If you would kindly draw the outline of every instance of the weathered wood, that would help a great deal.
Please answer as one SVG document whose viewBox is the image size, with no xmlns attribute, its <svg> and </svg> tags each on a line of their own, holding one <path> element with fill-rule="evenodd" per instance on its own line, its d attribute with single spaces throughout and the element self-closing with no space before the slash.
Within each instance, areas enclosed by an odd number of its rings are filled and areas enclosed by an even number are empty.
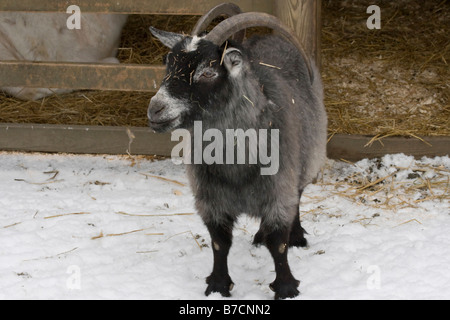
<svg viewBox="0 0 450 320">
<path fill-rule="evenodd" d="M 274 2 L 274 14 L 287 25 L 292 28 L 300 41 L 304 46 L 306 53 L 312 57 L 316 63 L 316 65 L 320 67 L 321 63 L 321 57 L 320 53 L 321 47 L 321 0 L 278 0 Z"/>
<path fill-rule="evenodd" d="M 85 89 L 100 90 L 143 91 L 155 92 L 158 88 L 165 74 L 165 66 L 158 66 L 119 64 L 76 63 L 60 62 L 38 62 L 16 61 L 0 61 L 0 87 L 20 87 L 55 88 Z"/>
<path fill-rule="evenodd" d="M 0 150 L 15 151 L 48 152 L 77 153 L 100 154 L 134 154 L 170 156 L 172 148 L 176 143 L 170 141 L 170 134 L 154 134 L 150 128 L 135 128 L 90 126 L 68 125 L 51 125 L 7 124 L 0 124 Z"/>
<path fill-rule="evenodd" d="M 328 154 L 330 158 L 337 159 L 343 159 L 351 161 L 357 161 L 366 158 L 377 158 L 387 154 L 402 153 L 419 158 L 424 156 L 433 157 L 450 155 L 450 137 L 423 137 L 424 142 L 416 138 L 398 137 L 387 137 L 368 145 L 372 138 L 367 136 L 337 134 L 328 142 Z"/>
<path fill-rule="evenodd" d="M 211 8 L 225 1 L 223 0 L 119 0 L 80 0 L 72 1 L 38 0 L 1 0 L 0 5 L 0 11 L 30 11 L 53 12 L 66 12 L 68 5 L 78 5 L 82 12 L 114 13 L 133 14 L 172 14 L 195 15 L 201 15 Z M 272 14 L 273 0 L 240 0 L 236 2 L 244 11 L 260 11 Z"/>
<path fill-rule="evenodd" d="M 129 128 L 119 127 L 86 126 L 74 125 L 0 124 L 0 150 L 15 151 L 81 153 L 104 154 L 124 154 L 129 153 L 134 154 L 170 156 L 172 149 L 178 142 L 172 142 L 169 134 L 154 134 L 150 128 L 133 127 Z M 328 157 L 332 159 L 343 159 L 351 161 L 356 161 L 366 158 L 377 158 L 386 154 L 401 153 L 418 157 L 426 156 L 430 157 L 450 155 L 450 137 L 430 137 L 424 138 L 428 143 L 419 140 L 401 137 L 389 137 L 382 140 L 383 144 L 376 142 L 369 146 L 365 146 L 371 139 L 370 137 L 336 134 L 328 144 Z"/>
</svg>

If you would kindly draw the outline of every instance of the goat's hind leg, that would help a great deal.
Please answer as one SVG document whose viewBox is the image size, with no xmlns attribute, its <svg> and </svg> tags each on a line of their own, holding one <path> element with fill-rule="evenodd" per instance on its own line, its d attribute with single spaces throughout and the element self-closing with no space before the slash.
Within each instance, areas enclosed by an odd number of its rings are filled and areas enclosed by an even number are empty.
<svg viewBox="0 0 450 320">
<path fill-rule="evenodd" d="M 306 247 L 308 244 L 307 240 L 305 239 L 304 235 L 306 232 L 301 226 L 299 213 L 297 213 L 296 218 L 295 218 L 291 227 L 290 235 L 289 240 L 289 247 Z"/>
<path fill-rule="evenodd" d="M 266 234 L 265 239 L 265 243 L 273 258 L 275 266 L 276 276 L 275 281 L 270 284 L 270 288 L 275 292 L 275 299 L 282 299 L 295 297 L 299 294 L 298 287 L 300 283 L 299 281 L 295 279 L 291 272 L 288 262 L 289 233 L 290 233 L 289 228 L 284 228 L 282 229 L 273 231 Z"/>
<path fill-rule="evenodd" d="M 306 232 L 301 226 L 299 208 L 298 207 L 295 218 L 293 221 L 291 228 L 289 242 L 289 246 L 292 247 L 306 247 L 308 243 L 304 236 Z M 303 191 L 304 190 L 299 190 L 299 205 L 300 207 L 300 201 Z"/>
<path fill-rule="evenodd" d="M 234 285 L 229 275 L 227 261 L 228 255 L 232 242 L 232 232 L 234 221 L 231 219 L 225 223 L 205 222 L 205 223 L 210 233 L 214 259 L 213 271 L 209 277 L 207 277 L 206 282 L 208 285 L 205 294 L 207 296 L 214 292 L 219 292 L 222 296 L 227 297 L 231 296 L 230 292 Z"/>
<path fill-rule="evenodd" d="M 308 243 L 304 235 L 306 232 L 301 226 L 299 213 L 298 212 L 293 222 L 290 230 L 289 243 L 289 247 L 307 247 Z M 262 225 L 254 237 L 253 245 L 258 246 L 265 244 L 265 235 L 263 229 L 262 231 Z"/>
<path fill-rule="evenodd" d="M 307 241 L 304 236 L 307 233 L 301 226 L 299 209 L 297 207 L 297 212 L 290 228 L 289 247 L 305 247 L 308 245 Z M 265 234 L 263 230 L 263 224 L 261 224 L 260 228 L 254 237 L 253 245 L 258 246 L 265 244 Z M 300 200 L 303 190 L 299 190 L 299 204 Z"/>
</svg>

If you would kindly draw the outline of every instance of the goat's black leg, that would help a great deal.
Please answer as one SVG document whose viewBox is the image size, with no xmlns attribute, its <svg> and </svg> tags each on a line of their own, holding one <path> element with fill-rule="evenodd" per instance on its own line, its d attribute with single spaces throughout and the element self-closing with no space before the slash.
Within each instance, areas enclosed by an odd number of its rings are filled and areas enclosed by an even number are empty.
<svg viewBox="0 0 450 320">
<path fill-rule="evenodd" d="M 290 233 L 289 242 L 289 247 L 306 247 L 308 243 L 304 236 L 306 232 L 301 226 L 299 213 L 298 212 L 292 224 Z M 253 245 L 258 246 L 265 244 L 265 236 L 264 232 L 260 226 L 259 231 L 255 235 L 253 241 Z"/>
<path fill-rule="evenodd" d="M 300 217 L 300 213 L 297 209 L 297 212 L 292 224 L 289 239 L 289 247 L 307 247 L 307 241 L 304 236 L 306 232 L 301 226 Z M 260 230 L 254 235 L 253 245 L 258 246 L 265 243 L 265 235 L 261 225 Z M 303 190 L 299 190 L 299 204 L 300 200 Z"/>
<path fill-rule="evenodd" d="M 307 232 L 301 227 L 300 217 L 300 213 L 298 209 L 296 215 L 296 216 L 291 227 L 291 229 L 289 241 L 289 246 L 292 247 L 306 247 L 307 245 L 307 241 L 303 235 Z M 303 191 L 304 190 L 299 190 L 299 204 L 300 206 L 300 201 Z"/>
<path fill-rule="evenodd" d="M 275 265 L 276 277 L 275 281 L 269 287 L 275 292 L 275 299 L 293 298 L 299 294 L 298 287 L 300 282 L 294 278 L 289 267 L 287 255 L 288 251 L 289 235 L 290 231 L 287 227 L 283 229 L 274 231 L 267 234 L 265 238 L 265 242 L 274 260 Z"/>
<path fill-rule="evenodd" d="M 259 247 L 261 245 L 265 244 L 265 237 L 263 229 L 262 231 L 262 227 L 261 225 L 258 231 L 255 235 L 253 241 L 253 245 Z"/>
<path fill-rule="evenodd" d="M 306 247 L 307 245 L 307 241 L 304 236 L 306 232 L 301 226 L 299 213 L 298 212 L 293 222 L 290 233 L 289 242 L 289 247 Z"/>
<path fill-rule="evenodd" d="M 214 259 L 213 271 L 206 281 L 208 285 L 205 294 L 207 296 L 213 292 L 219 292 L 222 296 L 227 297 L 231 296 L 230 292 L 234 285 L 229 275 L 227 261 L 228 255 L 232 242 L 232 235 L 233 221 L 225 224 L 205 223 L 210 233 Z"/>
</svg>

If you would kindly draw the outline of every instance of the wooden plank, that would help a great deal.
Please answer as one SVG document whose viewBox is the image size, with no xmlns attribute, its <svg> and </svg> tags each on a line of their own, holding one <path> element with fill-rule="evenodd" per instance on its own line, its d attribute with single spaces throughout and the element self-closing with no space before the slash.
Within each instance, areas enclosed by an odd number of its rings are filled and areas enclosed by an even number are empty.
<svg viewBox="0 0 450 320">
<path fill-rule="evenodd" d="M 351 135 L 337 134 L 332 137 L 328 144 L 328 156 L 333 159 L 343 159 L 351 161 L 357 161 L 366 158 L 376 158 L 381 157 L 387 154 L 402 153 L 419 158 L 425 156 L 430 157 L 450 155 L 450 137 L 423 137 L 424 142 L 416 138 L 398 137 L 389 137 L 385 138 L 380 141 L 376 141 L 369 145 L 367 144 L 371 141 L 372 137 Z"/>
<path fill-rule="evenodd" d="M 307 54 L 311 56 L 315 61 L 317 66 L 321 66 L 321 58 L 320 54 L 321 46 L 321 0 L 276 0 L 274 6 L 274 14 L 287 25 L 291 27 L 304 47 Z"/>
<path fill-rule="evenodd" d="M 78 5 L 82 12 L 114 13 L 137 14 L 173 14 L 196 15 L 201 15 L 211 8 L 225 1 L 223 0 L 119 0 L 98 0 L 94 1 L 90 0 L 62 1 L 48 0 L 1 0 L 0 5 L 0 11 L 29 11 L 52 12 L 66 12 L 68 5 Z M 243 11 L 260 11 L 270 13 L 272 12 L 272 4 L 273 0 L 241 0 L 236 3 L 241 7 Z"/>
<path fill-rule="evenodd" d="M 55 88 L 86 89 L 99 90 L 140 91 L 156 92 L 165 74 L 165 66 L 154 66 L 123 64 L 72 63 L 64 62 L 40 62 L 18 61 L 0 61 L 0 87 L 22 87 Z"/>
<path fill-rule="evenodd" d="M 103 154 L 125 154 L 129 152 L 133 154 L 170 156 L 172 148 L 179 142 L 170 142 L 170 134 L 154 134 L 150 128 L 136 128 L 64 125 L 8 124 L 0 124 L 0 150 L 16 151 L 82 153 Z M 328 144 L 328 157 L 332 159 L 343 159 L 351 161 L 356 161 L 366 158 L 374 158 L 381 157 L 387 154 L 402 153 L 419 158 L 425 156 L 432 157 L 450 155 L 450 137 L 430 137 L 424 138 L 427 144 L 417 139 L 401 137 L 389 137 L 382 140 L 383 145 L 379 142 L 375 142 L 370 146 L 366 146 L 372 137 L 336 134 Z"/>
<path fill-rule="evenodd" d="M 170 156 L 172 148 L 176 143 L 170 141 L 170 134 L 154 134 L 150 128 L 136 128 L 89 126 L 54 125 L 0 124 L 0 150 L 15 151 L 78 153 L 99 154 L 133 154 L 156 155 Z"/>
</svg>

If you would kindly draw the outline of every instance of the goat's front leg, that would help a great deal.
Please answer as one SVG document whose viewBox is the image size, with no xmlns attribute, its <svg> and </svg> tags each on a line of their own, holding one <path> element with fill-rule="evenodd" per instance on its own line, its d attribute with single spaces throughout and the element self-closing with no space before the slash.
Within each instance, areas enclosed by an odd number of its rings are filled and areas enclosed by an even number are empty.
<svg viewBox="0 0 450 320">
<path fill-rule="evenodd" d="M 275 299 L 295 298 L 299 293 L 297 287 L 299 286 L 300 282 L 294 278 L 289 267 L 287 253 L 288 255 L 289 239 L 289 235 L 290 231 L 288 227 L 270 232 L 266 236 L 265 243 L 271 254 L 274 260 L 276 274 L 276 278 L 274 282 L 270 284 L 270 288 L 275 292 Z"/>
<path fill-rule="evenodd" d="M 206 281 L 208 286 L 205 292 L 207 296 L 214 292 L 219 292 L 222 296 L 227 297 L 231 296 L 230 292 L 234 285 L 229 275 L 227 259 L 232 242 L 232 230 L 234 222 L 232 220 L 224 223 L 206 222 L 205 223 L 210 233 L 214 259 L 213 271 Z"/>
</svg>

